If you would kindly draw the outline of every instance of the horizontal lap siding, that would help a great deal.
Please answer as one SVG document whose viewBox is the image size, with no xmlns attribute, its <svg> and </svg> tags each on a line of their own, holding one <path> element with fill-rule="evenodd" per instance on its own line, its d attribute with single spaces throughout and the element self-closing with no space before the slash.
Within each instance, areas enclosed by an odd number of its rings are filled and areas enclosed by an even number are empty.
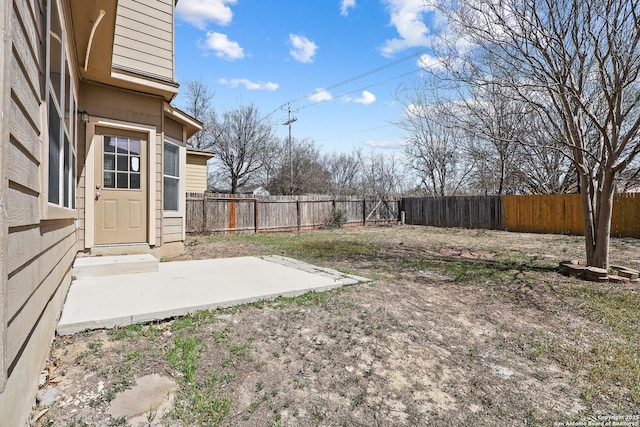
<svg viewBox="0 0 640 427">
<path fill-rule="evenodd" d="M 60 286 L 67 287 L 70 280 L 71 266 L 76 253 L 76 239 L 73 221 L 56 221 L 55 229 L 50 232 L 55 242 L 53 246 L 39 253 L 33 258 L 9 273 L 8 292 L 8 299 L 11 304 L 7 314 L 8 321 L 7 344 L 7 361 L 11 367 L 21 348 L 25 345 L 31 331 L 35 326 L 41 314 L 54 294 Z M 61 240 L 56 242 L 56 237 L 61 234 L 67 236 Z M 15 239 L 26 239 L 24 235 Z"/>
<path fill-rule="evenodd" d="M 115 68 L 121 68 L 149 75 L 154 75 L 172 82 L 174 78 L 173 61 L 173 9 L 172 0 L 120 0 L 118 4 L 114 40 L 113 58 L 112 63 Z"/>
<path fill-rule="evenodd" d="M 46 181 L 40 178 L 46 176 L 45 164 L 47 141 L 46 128 L 41 121 L 47 118 L 41 112 L 45 106 L 43 97 L 44 51 L 43 7 L 40 1 L 15 0 L 6 8 L 10 31 L 4 35 L 10 37 L 4 57 L 7 62 L 5 69 L 9 75 L 3 77 L 12 89 L 4 92 L 9 97 L 2 100 L 8 125 L 1 144 L 7 170 L 6 186 L 2 189 L 5 211 L 3 238 L 3 293 L 6 297 L 2 319 L 5 335 L 2 351 L 8 376 L 7 388 L 0 396 L 0 418 L 5 419 L 26 419 L 32 403 L 32 397 L 23 390 L 36 391 L 38 374 L 47 355 L 53 334 L 56 318 L 60 312 L 62 301 L 71 280 L 71 267 L 77 248 L 76 230 L 73 218 L 47 221 L 41 218 L 41 207 Z M 15 368 L 19 379 L 12 375 Z"/>
<path fill-rule="evenodd" d="M 195 164 L 193 158 L 189 160 L 186 166 L 186 192 L 203 193 L 207 190 L 207 167 L 206 158 L 199 159 L 194 160 L 201 164 Z"/>
<path fill-rule="evenodd" d="M 165 135 L 174 139 L 178 141 L 183 141 L 183 125 L 169 118 L 164 117 L 164 129 Z M 183 146 L 186 144 L 181 144 L 179 145 Z"/>
<path fill-rule="evenodd" d="M 171 218 L 173 217 L 165 217 L 163 220 L 163 243 L 179 242 L 183 241 L 183 218 L 181 217 Z"/>
</svg>

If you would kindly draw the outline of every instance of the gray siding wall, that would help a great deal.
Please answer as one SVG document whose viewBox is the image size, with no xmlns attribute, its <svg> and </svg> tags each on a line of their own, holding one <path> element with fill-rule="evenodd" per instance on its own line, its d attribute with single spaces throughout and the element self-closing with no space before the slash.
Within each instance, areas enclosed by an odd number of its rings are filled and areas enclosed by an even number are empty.
<svg viewBox="0 0 640 427">
<path fill-rule="evenodd" d="M 76 253 L 76 232 L 73 218 L 48 220 L 41 218 L 42 190 L 46 154 L 45 143 L 46 127 L 42 124 L 45 92 L 43 85 L 45 27 L 44 0 L 19 0 L 1 3 L 8 23 L 7 41 L 5 45 L 3 78 L 10 88 L 2 91 L 3 110 L 8 112 L 8 132 L 2 132 L 2 162 L 11 165 L 3 170 L 2 188 L 4 215 L 2 219 L 2 291 L 4 311 L 1 318 L 4 337 L 1 350 L 4 360 L 3 373 L 6 378 L 5 388 L 0 395 L 0 420 L 14 420 L 16 425 L 21 425 L 27 419 L 37 387 L 39 373 L 47 357 L 64 296 L 70 283 L 72 262 Z"/>
<path fill-rule="evenodd" d="M 118 0 L 112 67 L 174 82 L 173 33 L 173 0 Z"/>
<path fill-rule="evenodd" d="M 166 135 L 178 141 L 183 141 L 183 125 L 169 118 L 165 117 L 164 120 L 164 131 Z M 184 142 L 180 145 L 185 146 Z"/>
</svg>

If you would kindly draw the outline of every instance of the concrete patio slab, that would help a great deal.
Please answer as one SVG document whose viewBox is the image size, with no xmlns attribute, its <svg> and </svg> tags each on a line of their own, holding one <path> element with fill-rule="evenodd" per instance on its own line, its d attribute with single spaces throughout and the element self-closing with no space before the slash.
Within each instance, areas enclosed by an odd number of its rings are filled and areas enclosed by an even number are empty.
<svg viewBox="0 0 640 427">
<path fill-rule="evenodd" d="M 263 257 L 245 257 L 160 263 L 158 272 L 154 272 L 75 279 L 70 288 L 57 329 L 58 335 L 68 335 L 88 329 L 99 329 L 157 320 L 178 316 L 204 309 L 224 308 L 282 296 L 296 296 L 311 291 L 321 292 L 343 286 L 370 281 L 365 278 L 341 273 L 336 270 L 319 267 L 289 258 L 276 256 Z"/>
<path fill-rule="evenodd" d="M 105 256 L 85 257 L 77 257 L 73 265 L 72 276 L 77 279 L 113 275 L 142 273 L 155 272 L 159 271 L 159 260 L 150 254 L 135 254 L 133 255 Z"/>
</svg>

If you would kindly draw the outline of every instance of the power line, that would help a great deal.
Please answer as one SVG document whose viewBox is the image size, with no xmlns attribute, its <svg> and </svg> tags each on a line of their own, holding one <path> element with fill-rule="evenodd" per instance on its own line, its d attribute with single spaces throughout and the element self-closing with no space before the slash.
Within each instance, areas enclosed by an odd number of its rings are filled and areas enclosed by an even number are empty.
<svg viewBox="0 0 640 427">
<path fill-rule="evenodd" d="M 372 84 L 346 93 L 338 96 L 334 98 L 326 99 L 319 101 L 300 107 L 300 109 L 303 109 L 322 103 L 345 97 L 349 95 L 375 86 L 389 82 L 389 81 L 409 75 L 422 70 L 420 69 L 416 69 L 409 72 L 401 74 L 383 81 Z"/>
<path fill-rule="evenodd" d="M 387 127 L 394 126 L 393 124 L 388 124 L 376 127 L 362 130 L 358 131 L 331 137 L 329 137 L 317 140 L 316 142 L 319 142 L 327 140 L 339 138 L 353 135 L 370 131 Z"/>
<path fill-rule="evenodd" d="M 404 57 L 379 67 L 370 70 L 340 82 L 315 91 L 309 94 L 293 99 L 282 105 L 283 106 L 289 103 L 298 102 L 316 95 L 336 88 L 360 79 L 375 73 L 391 67 L 418 56 L 430 50 L 430 48 L 425 48 Z"/>
</svg>

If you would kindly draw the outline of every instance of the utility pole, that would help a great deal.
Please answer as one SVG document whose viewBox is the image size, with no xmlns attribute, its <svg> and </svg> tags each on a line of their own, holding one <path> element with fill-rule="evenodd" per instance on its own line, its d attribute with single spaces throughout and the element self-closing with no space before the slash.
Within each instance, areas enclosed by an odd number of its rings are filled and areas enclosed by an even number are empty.
<svg viewBox="0 0 640 427">
<path fill-rule="evenodd" d="M 293 174 L 292 151 L 292 143 L 291 128 L 291 124 L 298 120 L 297 118 L 291 116 L 291 112 L 290 103 L 287 103 L 288 116 L 288 120 L 283 124 L 288 127 L 288 152 L 290 171 L 289 194 L 291 195 L 293 192 Z"/>
</svg>

